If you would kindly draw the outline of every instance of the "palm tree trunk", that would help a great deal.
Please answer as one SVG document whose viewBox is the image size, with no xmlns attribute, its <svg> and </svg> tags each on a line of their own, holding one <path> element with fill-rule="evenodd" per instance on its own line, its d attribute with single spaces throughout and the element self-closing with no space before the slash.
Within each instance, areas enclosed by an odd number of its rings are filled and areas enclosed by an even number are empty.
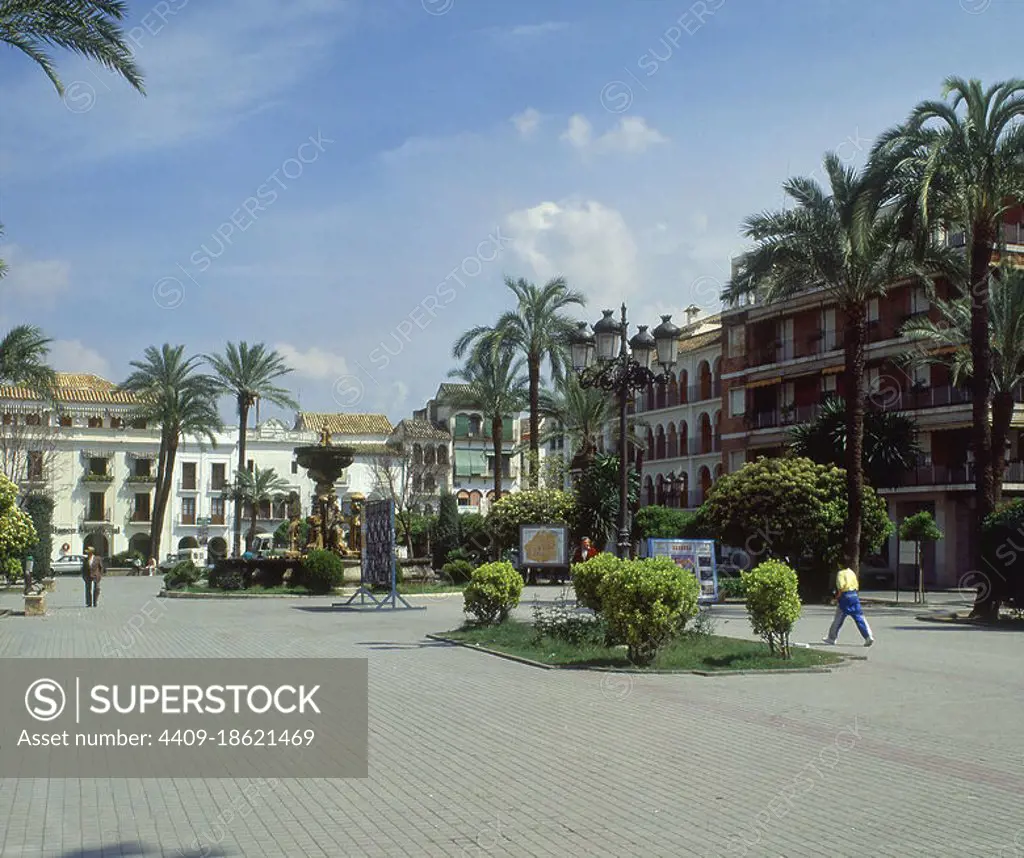
<svg viewBox="0 0 1024 858">
<path fill-rule="evenodd" d="M 174 470 L 178 440 L 177 433 L 173 432 L 162 439 L 160 459 L 158 466 L 158 477 L 155 493 L 153 516 L 151 527 L 151 549 L 158 561 L 160 552 L 166 512 L 173 482 Z"/>
<path fill-rule="evenodd" d="M 530 443 L 530 488 L 536 490 L 539 486 L 539 436 L 540 406 L 539 402 L 541 355 L 529 354 L 528 359 L 529 403 L 530 408 L 529 419 Z"/>
<path fill-rule="evenodd" d="M 254 496 L 251 507 L 251 526 L 246 538 L 246 550 L 251 552 L 257 527 L 258 505 Z"/>
<path fill-rule="evenodd" d="M 989 421 L 989 409 L 991 393 L 990 295 L 989 277 L 993 243 L 992 229 L 987 222 L 973 225 L 970 263 L 971 285 L 971 319 L 972 391 L 973 395 L 972 412 L 974 427 L 975 509 L 974 525 L 973 568 L 980 571 L 983 567 L 981 537 L 982 523 L 995 507 L 995 485 L 992 456 L 992 437 Z M 972 612 L 976 615 L 998 612 L 998 598 L 994 587 L 981 587 Z"/>
<path fill-rule="evenodd" d="M 866 308 L 862 303 L 846 307 L 847 326 L 846 339 L 844 346 L 845 356 L 846 410 L 846 457 L 848 514 L 845 533 L 843 560 L 846 566 L 856 571 L 859 567 L 860 550 L 863 510 L 863 494 L 864 388 L 863 379 L 865 359 L 864 355 L 867 331 Z"/>
<path fill-rule="evenodd" d="M 993 471 L 993 496 L 994 508 L 1002 501 L 1002 488 L 1004 473 L 1006 465 L 1006 447 L 1009 436 L 1014 407 L 1013 391 L 996 392 L 993 396 L 992 409 L 992 428 L 991 432 Z"/>
<path fill-rule="evenodd" d="M 246 465 L 246 431 L 249 409 L 248 401 L 243 397 L 238 397 L 239 427 L 238 456 L 237 473 L 244 472 Z M 234 504 L 234 521 L 233 556 L 238 557 L 241 553 L 242 509 L 242 502 L 240 498 L 236 498 Z"/>
<path fill-rule="evenodd" d="M 502 493 L 503 461 L 502 455 L 503 441 L 503 421 L 501 416 L 492 418 L 492 439 L 494 454 L 494 503 L 501 499 Z M 534 475 L 531 469 L 531 482 Z M 531 437 L 531 446 L 533 441 Z"/>
</svg>

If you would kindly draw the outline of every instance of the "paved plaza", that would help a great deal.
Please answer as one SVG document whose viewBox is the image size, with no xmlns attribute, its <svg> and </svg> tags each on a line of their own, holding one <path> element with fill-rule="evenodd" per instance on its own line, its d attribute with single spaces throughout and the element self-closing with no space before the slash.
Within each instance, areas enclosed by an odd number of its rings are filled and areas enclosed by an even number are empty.
<svg viewBox="0 0 1024 858">
<path fill-rule="evenodd" d="M 365 780 L 286 780 L 251 802 L 242 794 L 247 782 L 227 780 L 13 780 L 0 778 L 0 854 L 5 858 L 106 858 L 110 856 L 504 856 L 1024 856 L 1024 677 L 1021 634 L 917 623 L 914 609 L 867 608 L 878 644 L 865 651 L 851 622 L 843 631 L 840 650 L 869 658 L 827 674 L 715 677 L 653 676 L 542 670 L 427 640 L 425 634 L 454 627 L 461 621 L 461 596 L 419 598 L 426 612 L 333 613 L 330 599 L 216 601 L 156 600 L 160 579 L 107 578 L 99 609 L 81 608 L 81 583 L 60 579 L 45 618 L 0 617 L 0 657 L 362 657 L 370 660 L 370 776 Z M 809 607 L 793 639 L 816 642 L 827 628 L 831 611 Z M 719 606 L 717 633 L 750 637 L 741 606 Z M 558 588 L 529 588 L 523 600 L 557 598 Z M 20 598 L 0 594 L 0 607 L 19 607 Z M 216 849 L 193 849 L 196 839 L 220 841 Z"/>
</svg>

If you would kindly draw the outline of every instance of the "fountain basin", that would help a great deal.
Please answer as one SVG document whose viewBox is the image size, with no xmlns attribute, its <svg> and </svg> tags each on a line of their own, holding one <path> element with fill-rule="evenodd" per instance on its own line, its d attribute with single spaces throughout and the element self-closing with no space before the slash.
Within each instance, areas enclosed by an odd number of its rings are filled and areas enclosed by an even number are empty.
<svg viewBox="0 0 1024 858">
<path fill-rule="evenodd" d="M 306 470 L 311 478 L 319 484 L 328 484 L 333 485 L 341 476 L 343 471 L 352 464 L 356 451 L 351 447 L 341 447 L 317 445 L 309 445 L 293 448 L 298 464 Z"/>
</svg>

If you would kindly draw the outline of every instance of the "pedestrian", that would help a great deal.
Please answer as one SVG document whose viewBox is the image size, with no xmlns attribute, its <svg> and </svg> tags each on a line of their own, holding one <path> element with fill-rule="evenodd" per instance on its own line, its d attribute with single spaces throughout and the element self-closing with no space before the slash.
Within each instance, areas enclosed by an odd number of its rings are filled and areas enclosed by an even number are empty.
<svg viewBox="0 0 1024 858">
<path fill-rule="evenodd" d="M 148 576 L 151 577 L 155 575 L 157 570 L 157 564 L 155 558 L 151 556 L 147 564 L 146 568 Z"/>
<path fill-rule="evenodd" d="M 824 643 L 830 645 L 836 644 L 841 627 L 846 617 L 851 615 L 864 640 L 864 647 L 870 647 L 875 642 L 870 628 L 863 614 L 858 594 L 859 589 L 857 575 L 849 568 L 844 568 L 837 573 L 836 582 L 837 604 L 835 615 L 827 636 L 822 639 Z"/>
<path fill-rule="evenodd" d="M 581 540 L 573 556 L 573 562 L 584 562 L 595 556 L 599 553 L 593 546 L 589 537 L 584 536 Z"/>
<path fill-rule="evenodd" d="M 102 560 L 96 555 L 92 546 L 87 546 L 86 553 L 83 563 L 82 575 L 85 586 L 86 607 L 97 607 L 100 591 L 100 581 L 104 572 Z"/>
</svg>

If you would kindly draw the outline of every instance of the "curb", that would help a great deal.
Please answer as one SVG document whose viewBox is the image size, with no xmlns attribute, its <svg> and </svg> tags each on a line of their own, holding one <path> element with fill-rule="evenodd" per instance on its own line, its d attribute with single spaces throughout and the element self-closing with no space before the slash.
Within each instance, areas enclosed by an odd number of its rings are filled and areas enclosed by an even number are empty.
<svg viewBox="0 0 1024 858">
<path fill-rule="evenodd" d="M 342 590 L 335 590 L 327 594 L 292 594 L 288 593 L 274 594 L 234 593 L 227 591 L 216 593 L 199 593 L 184 591 L 162 589 L 156 596 L 160 598 L 201 600 L 282 599 L 338 598 L 354 595 L 358 589 Z M 449 592 L 398 594 L 407 599 L 416 598 L 428 598 L 437 600 L 461 595 L 461 591 Z"/>
<path fill-rule="evenodd" d="M 574 665 L 551 665 L 470 643 L 456 640 L 435 634 L 426 634 L 428 639 L 446 643 L 545 670 L 563 670 L 587 672 L 619 673 L 637 675 L 692 675 L 704 677 L 773 675 L 786 674 L 812 674 L 831 673 L 834 668 L 845 666 L 848 660 L 867 660 L 866 656 L 840 656 L 843 660 L 833 665 L 801 668 L 753 670 L 643 670 L 632 668 L 626 668 Z"/>
</svg>

